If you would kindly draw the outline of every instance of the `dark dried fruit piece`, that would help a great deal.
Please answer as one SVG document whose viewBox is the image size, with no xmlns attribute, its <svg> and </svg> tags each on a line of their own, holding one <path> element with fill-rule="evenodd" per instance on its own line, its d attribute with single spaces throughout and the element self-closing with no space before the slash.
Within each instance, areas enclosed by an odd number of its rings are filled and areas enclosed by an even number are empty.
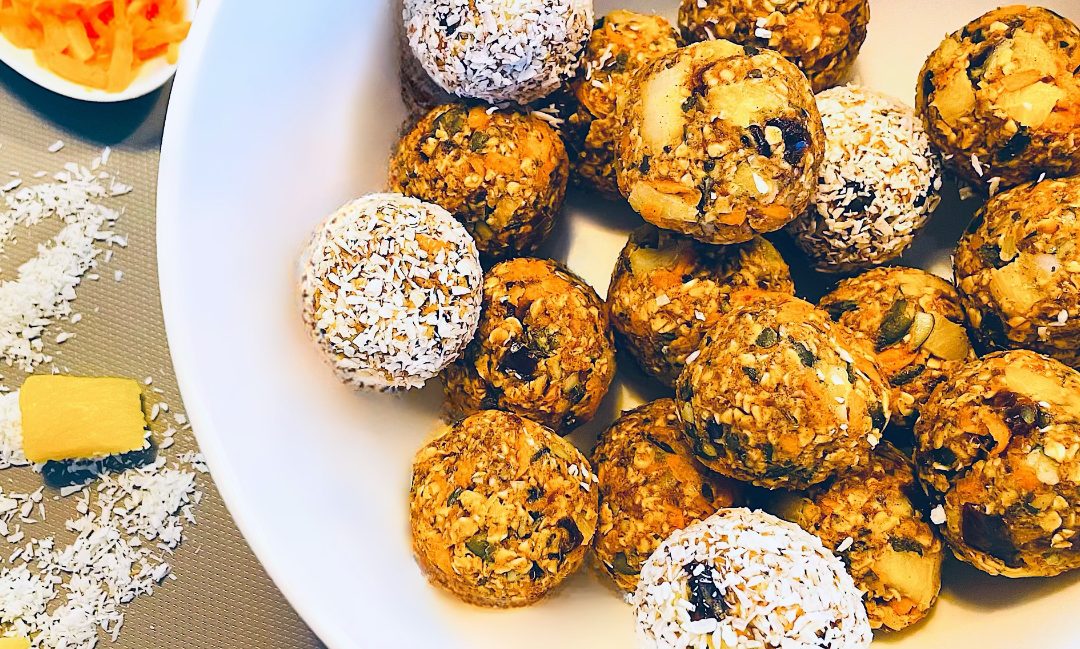
<svg viewBox="0 0 1080 649">
<path fill-rule="evenodd" d="M 694 607 L 689 613 L 691 620 L 696 621 L 707 619 L 721 619 L 725 616 L 728 607 L 715 583 L 713 568 L 707 564 L 699 562 L 690 562 L 682 567 L 688 578 L 689 600 Z"/>
<path fill-rule="evenodd" d="M 560 540 L 559 551 L 562 556 L 565 556 L 580 546 L 584 540 L 583 536 L 574 520 L 568 517 L 564 517 L 557 522 L 557 526 L 561 528 L 567 532 L 567 538 L 561 541 Z"/>
<path fill-rule="evenodd" d="M 755 124 L 748 127 L 748 129 L 753 139 L 757 152 L 764 157 L 770 157 L 772 154 L 772 147 L 768 142 L 761 126 Z"/>
<path fill-rule="evenodd" d="M 1020 126 L 1020 128 L 995 155 L 996 160 L 1002 162 L 1010 160 L 1021 154 L 1032 141 L 1026 126 Z"/>
<path fill-rule="evenodd" d="M 987 514 L 978 505 L 971 503 L 964 503 L 961 513 L 961 534 L 964 542 L 974 549 L 985 553 L 1003 562 L 1008 568 L 1019 568 L 1022 564 L 1018 560 L 1019 553 L 1012 539 L 1011 533 L 1002 516 Z"/>
<path fill-rule="evenodd" d="M 812 368 L 818 359 L 815 356 L 808 347 L 801 343 L 793 341 L 793 348 L 803 365 L 807 367 Z"/>
<path fill-rule="evenodd" d="M 810 134 L 805 125 L 798 121 L 784 118 L 773 118 L 766 121 L 766 125 L 777 127 L 781 131 L 785 146 L 784 159 L 787 163 L 793 166 L 798 164 L 809 145 Z"/>
<path fill-rule="evenodd" d="M 984 264 L 995 269 L 999 269 L 1011 263 L 1001 258 L 1001 247 L 995 244 L 984 244 L 976 250 Z"/>
</svg>

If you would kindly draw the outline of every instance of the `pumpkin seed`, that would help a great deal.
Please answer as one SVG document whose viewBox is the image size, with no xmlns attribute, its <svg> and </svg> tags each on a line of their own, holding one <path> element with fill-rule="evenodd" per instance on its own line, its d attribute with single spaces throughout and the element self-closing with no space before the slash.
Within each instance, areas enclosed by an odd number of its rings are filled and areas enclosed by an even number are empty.
<svg viewBox="0 0 1080 649">
<path fill-rule="evenodd" d="M 465 543 L 467 549 L 472 553 L 480 558 L 484 562 L 488 562 L 492 560 L 493 552 L 493 547 L 486 539 L 483 532 L 481 532 L 468 539 Z"/>
<path fill-rule="evenodd" d="M 922 374 L 926 369 L 925 365 L 919 364 L 906 366 L 890 379 L 890 383 L 894 386 L 900 386 L 910 382 Z"/>
<path fill-rule="evenodd" d="M 446 506 L 450 507 L 458 501 L 463 490 L 461 487 L 456 487 L 450 494 L 447 500 Z"/>
<path fill-rule="evenodd" d="M 935 327 L 935 315 L 924 312 L 919 312 L 915 314 L 910 330 L 910 343 L 913 349 L 919 349 L 931 335 Z"/>
<path fill-rule="evenodd" d="M 766 326 L 759 334 L 755 341 L 755 345 L 761 348 L 770 348 L 776 345 L 779 340 L 778 332 L 774 329 Z"/>
<path fill-rule="evenodd" d="M 845 300 L 826 305 L 824 308 L 829 314 L 834 321 L 838 321 L 845 313 L 856 310 L 859 306 L 857 302 L 852 300 Z"/>
<path fill-rule="evenodd" d="M 636 575 L 640 573 L 640 571 L 632 567 L 628 562 L 625 553 L 620 552 L 613 555 L 611 567 L 614 572 L 624 575 Z"/>
<path fill-rule="evenodd" d="M 880 326 L 875 346 L 876 350 L 880 352 L 887 347 L 901 340 L 907 333 L 913 322 L 913 316 L 910 312 L 910 303 L 903 297 L 894 302 L 884 317 Z"/>
</svg>

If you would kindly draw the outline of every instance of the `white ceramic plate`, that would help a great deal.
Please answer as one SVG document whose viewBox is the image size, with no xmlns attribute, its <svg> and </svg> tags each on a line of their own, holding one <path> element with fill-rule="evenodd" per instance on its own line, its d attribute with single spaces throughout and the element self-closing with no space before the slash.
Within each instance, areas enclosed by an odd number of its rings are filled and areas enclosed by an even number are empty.
<svg viewBox="0 0 1080 649">
<path fill-rule="evenodd" d="M 40 86 L 64 96 L 80 100 L 99 103 L 107 103 L 125 101 L 143 96 L 159 88 L 172 78 L 177 66 L 166 61 L 164 57 L 158 57 L 149 61 L 143 65 L 138 74 L 128 87 L 118 92 L 109 92 L 79 84 L 62 77 L 37 63 L 32 50 L 19 48 L 0 35 L 0 60 L 24 77 Z M 186 14 L 189 18 L 194 15 L 198 4 L 197 0 L 185 0 Z M 187 48 L 182 44 L 180 49 L 182 55 Z"/>
<path fill-rule="evenodd" d="M 461 604 L 429 588 L 409 554 L 406 505 L 411 456 L 434 427 L 441 394 L 437 385 L 406 396 L 361 395 L 339 385 L 305 336 L 293 283 L 295 259 L 312 227 L 347 198 L 384 187 L 386 160 L 403 114 L 398 95 L 392 6 L 376 0 L 311 0 L 289 11 L 266 11 L 263 0 L 208 0 L 202 8 L 177 79 L 166 126 L 159 189 L 159 262 L 167 327 L 183 395 L 216 481 L 247 539 L 292 604 L 330 647 L 628 648 L 634 645 L 630 611 L 593 571 L 583 570 L 555 595 L 536 607 L 495 612 Z M 1073 649 L 1080 645 L 1080 628 L 1067 611 L 1080 608 L 1080 576 L 1018 581 L 991 578 L 950 561 L 940 606 L 915 632 L 880 638 L 879 643 L 903 648 L 956 646 Z M 856 75 L 866 84 L 912 102 L 917 70 L 943 35 L 996 5 L 996 0 L 877 0 Z M 565 222 L 546 252 L 564 260 L 603 293 L 617 254 L 638 218 L 623 205 L 588 200 L 572 197 Z M 948 274 L 948 255 L 973 206 L 959 204 L 951 187 L 943 206 L 906 261 Z M 614 388 L 595 423 L 572 438 L 587 449 L 597 428 L 656 389 L 622 363 L 627 378 Z M 674 14 L 677 0 L 599 1 L 598 14 L 621 6 Z M 1075 0 L 1056 0 L 1045 3 L 1077 21 L 1080 7 Z M 798 276 L 801 294 L 815 294 L 821 282 Z"/>
</svg>

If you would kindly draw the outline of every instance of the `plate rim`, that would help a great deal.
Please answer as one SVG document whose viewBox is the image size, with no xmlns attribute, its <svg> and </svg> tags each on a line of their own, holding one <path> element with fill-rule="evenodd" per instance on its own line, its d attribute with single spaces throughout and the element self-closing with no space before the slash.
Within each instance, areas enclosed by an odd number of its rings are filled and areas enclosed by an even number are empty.
<svg viewBox="0 0 1080 649">
<path fill-rule="evenodd" d="M 187 360 L 195 357 L 196 351 L 186 334 L 173 296 L 179 294 L 184 262 L 182 251 L 170 244 L 182 216 L 176 208 L 178 198 L 177 185 L 174 181 L 180 174 L 180 148 L 186 130 L 191 123 L 199 71 L 205 63 L 205 56 L 223 0 L 200 0 L 199 5 L 199 20 L 193 22 L 181 61 L 177 66 L 163 131 L 157 179 L 155 228 L 159 293 L 170 356 L 185 410 L 201 452 L 210 468 L 210 475 L 230 515 L 257 559 L 287 602 L 327 647 L 338 649 L 354 646 L 353 638 L 331 619 L 319 613 L 318 607 L 302 598 L 294 596 L 285 570 L 275 561 L 266 541 L 262 540 L 240 495 L 242 488 L 225 451 L 214 432 L 213 417 L 200 398 L 202 391 Z"/>
</svg>

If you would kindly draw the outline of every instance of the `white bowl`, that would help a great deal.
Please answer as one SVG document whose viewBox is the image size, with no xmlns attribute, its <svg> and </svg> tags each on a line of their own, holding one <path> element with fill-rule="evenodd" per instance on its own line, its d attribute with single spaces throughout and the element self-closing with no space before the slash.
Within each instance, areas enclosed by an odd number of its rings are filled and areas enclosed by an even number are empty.
<svg viewBox="0 0 1080 649">
<path fill-rule="evenodd" d="M 161 87 L 173 77 L 177 65 L 168 63 L 164 57 L 157 57 L 145 63 L 127 88 L 117 92 L 110 92 L 76 83 L 58 75 L 54 72 L 38 63 L 32 50 L 19 48 L 0 35 L 0 60 L 21 75 L 36 84 L 61 95 L 74 99 L 98 103 L 108 103 L 124 101 L 141 97 Z M 185 0 L 185 10 L 189 20 L 195 15 L 198 2 L 194 0 Z M 181 43 L 180 50 L 181 57 L 187 48 Z"/>
<path fill-rule="evenodd" d="M 486 610 L 461 604 L 428 586 L 410 555 L 406 505 L 412 455 L 435 426 L 440 398 L 439 386 L 403 396 L 356 394 L 338 383 L 305 336 L 294 285 L 295 260 L 312 227 L 349 197 L 384 188 L 386 159 L 404 113 L 398 97 L 393 7 L 380 1 L 309 0 L 300 11 L 266 11 L 263 0 L 210 0 L 203 5 L 176 82 L 166 126 L 159 189 L 159 256 L 163 303 L 173 356 L 187 408 L 220 490 L 250 544 L 291 603 L 330 647 L 623 648 L 634 645 L 630 609 L 592 570 L 582 570 L 552 597 L 535 607 L 509 611 Z M 878 643 L 906 648 L 947 646 L 1077 648 L 1080 636 L 1067 611 L 1080 607 L 1080 574 L 1047 580 L 996 580 L 950 560 L 941 602 L 929 620 L 911 633 L 882 637 Z M 995 0 L 874 0 L 869 35 L 856 71 L 864 83 L 912 102 L 918 68 L 943 35 L 997 4 Z M 568 204 L 566 221 L 547 248 L 603 292 L 617 254 L 638 218 L 623 205 L 575 198 Z M 960 204 L 952 194 L 905 261 L 948 274 L 948 256 L 973 206 Z M 654 388 L 626 369 L 595 422 L 572 437 L 581 447 L 621 409 L 651 396 Z M 599 1 L 598 13 L 621 6 L 674 13 L 677 0 Z M 1075 0 L 1046 2 L 1073 19 L 1080 18 Z"/>
</svg>

